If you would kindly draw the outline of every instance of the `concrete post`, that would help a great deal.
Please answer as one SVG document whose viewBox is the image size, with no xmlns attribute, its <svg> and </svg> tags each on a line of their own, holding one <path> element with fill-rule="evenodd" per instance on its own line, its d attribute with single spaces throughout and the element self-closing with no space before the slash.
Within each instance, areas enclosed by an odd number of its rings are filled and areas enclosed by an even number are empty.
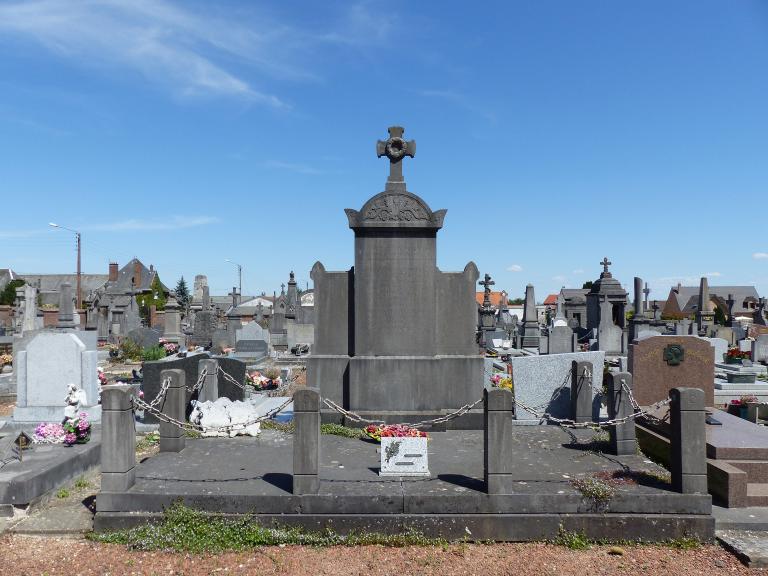
<svg viewBox="0 0 768 576">
<path fill-rule="evenodd" d="M 186 421 L 186 402 L 185 371 L 178 369 L 160 371 L 161 383 L 170 376 L 170 385 L 161 406 L 162 413 L 181 422 Z M 159 451 L 164 452 L 179 452 L 184 449 L 185 445 L 184 431 L 176 425 L 160 421 L 160 440 Z"/>
<path fill-rule="evenodd" d="M 307 388 L 296 392 L 293 397 L 295 431 L 293 437 L 293 493 L 297 495 L 318 493 L 319 487 L 320 433 L 320 396 L 318 390 Z"/>
<path fill-rule="evenodd" d="M 593 366 L 591 362 L 582 362 L 572 361 L 571 389 L 571 418 L 576 422 L 588 422 L 592 420 L 592 402 L 593 396 L 592 392 L 593 374 Z"/>
<path fill-rule="evenodd" d="M 101 492 L 121 492 L 126 491 L 135 483 L 135 464 L 136 458 L 135 451 L 136 437 L 134 413 L 132 403 L 133 387 L 129 385 L 107 385 L 102 388 L 102 421 L 101 470 L 102 474 L 101 487 Z"/>
<path fill-rule="evenodd" d="M 683 493 L 700 493 L 704 494 L 708 493 L 706 454 L 705 394 L 703 390 L 694 388 L 673 388 L 670 392 L 671 401 L 670 408 L 671 436 L 671 460 L 670 465 L 673 490 Z"/>
<path fill-rule="evenodd" d="M 204 369 L 208 369 L 198 396 L 199 402 L 211 401 L 215 401 L 219 398 L 218 381 L 218 361 L 215 359 L 205 359 L 198 362 L 198 378 Z"/>
<path fill-rule="evenodd" d="M 503 389 L 484 390 L 484 475 L 487 494 L 512 494 L 513 478 L 512 474 L 514 465 L 507 449 L 510 444 L 514 428 L 513 417 L 514 397 L 511 391 Z"/>
<path fill-rule="evenodd" d="M 608 411 L 610 419 L 622 418 L 632 414 L 634 410 L 628 394 L 622 385 L 622 381 L 628 390 L 632 391 L 632 376 L 629 372 L 608 373 Z M 615 455 L 632 455 L 637 453 L 637 445 L 634 419 L 629 419 L 624 423 L 608 427 L 609 432 L 610 452 Z"/>
</svg>

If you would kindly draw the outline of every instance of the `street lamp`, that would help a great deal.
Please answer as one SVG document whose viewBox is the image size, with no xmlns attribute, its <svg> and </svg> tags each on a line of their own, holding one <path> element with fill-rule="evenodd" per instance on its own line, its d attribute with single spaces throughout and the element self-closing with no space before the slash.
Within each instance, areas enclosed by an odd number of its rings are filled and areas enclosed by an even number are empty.
<svg viewBox="0 0 768 576">
<path fill-rule="evenodd" d="M 82 309 L 81 277 L 81 233 L 73 229 L 58 225 L 57 223 L 50 222 L 48 226 L 69 231 L 76 235 L 77 255 L 77 281 L 76 290 L 77 308 L 78 310 Z"/>
<path fill-rule="evenodd" d="M 225 262 L 231 263 L 237 266 L 238 270 L 239 286 L 239 293 L 242 298 L 242 266 L 239 264 L 230 259 L 225 259 Z"/>
</svg>

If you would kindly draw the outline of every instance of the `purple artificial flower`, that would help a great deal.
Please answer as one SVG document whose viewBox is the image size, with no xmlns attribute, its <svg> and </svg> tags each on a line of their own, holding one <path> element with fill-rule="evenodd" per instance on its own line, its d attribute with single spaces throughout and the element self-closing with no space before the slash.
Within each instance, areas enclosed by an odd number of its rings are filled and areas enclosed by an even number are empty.
<svg viewBox="0 0 768 576">
<path fill-rule="evenodd" d="M 64 442 L 69 445 L 76 443 L 77 439 L 77 436 L 73 433 L 67 433 L 64 438 Z"/>
</svg>

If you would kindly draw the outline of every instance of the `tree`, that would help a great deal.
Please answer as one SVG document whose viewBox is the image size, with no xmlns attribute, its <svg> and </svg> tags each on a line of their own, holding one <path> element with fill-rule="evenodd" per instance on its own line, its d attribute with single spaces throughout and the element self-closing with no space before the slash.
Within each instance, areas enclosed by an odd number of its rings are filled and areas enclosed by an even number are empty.
<svg viewBox="0 0 768 576">
<path fill-rule="evenodd" d="M 724 326 L 726 323 L 726 317 L 724 311 L 718 306 L 716 306 L 714 312 L 714 320 L 715 324 Z"/>
<path fill-rule="evenodd" d="M 151 306 L 154 305 L 157 310 L 163 310 L 167 301 L 167 297 L 164 290 L 158 274 L 156 274 L 150 286 L 151 292 L 139 295 L 136 298 L 137 302 L 139 305 L 141 315 L 146 319 L 149 318 L 149 311 Z"/>
<path fill-rule="evenodd" d="M 517 298 L 515 299 L 509 299 L 508 301 L 508 305 L 521 305 L 525 302 L 523 298 Z"/>
<path fill-rule="evenodd" d="M 0 305 L 13 305 L 15 301 L 16 297 L 16 288 L 25 284 L 25 281 L 22 279 L 15 279 L 10 281 L 0 293 Z"/>
<path fill-rule="evenodd" d="M 583 284 L 582 289 L 591 289 L 593 285 L 593 282 L 591 281 L 587 281 Z"/>
<path fill-rule="evenodd" d="M 177 283 L 175 290 L 176 296 L 177 301 L 182 308 L 183 309 L 187 309 L 191 296 L 189 292 L 187 284 L 183 276 L 181 276 Z"/>
</svg>

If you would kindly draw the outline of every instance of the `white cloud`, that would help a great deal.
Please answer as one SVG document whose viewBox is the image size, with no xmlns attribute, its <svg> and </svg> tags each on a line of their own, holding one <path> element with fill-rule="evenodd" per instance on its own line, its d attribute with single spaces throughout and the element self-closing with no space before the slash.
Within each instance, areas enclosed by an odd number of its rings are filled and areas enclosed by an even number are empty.
<svg viewBox="0 0 768 576">
<path fill-rule="evenodd" d="M 166 219 L 145 220 L 131 219 L 111 223 L 99 224 L 81 228 L 84 231 L 113 231 L 118 232 L 122 231 L 153 230 L 159 231 L 168 230 L 177 230 L 190 228 L 212 224 L 219 222 L 219 218 L 203 216 L 196 217 L 184 216 L 173 216 Z"/>
<path fill-rule="evenodd" d="M 566 276 L 562 275 L 557 275 L 552 277 L 552 280 L 562 283 L 566 282 L 567 279 Z"/>
<path fill-rule="evenodd" d="M 521 265 L 517 264 L 514 264 L 507 267 L 507 271 L 512 272 L 520 272 L 524 269 Z"/>
<path fill-rule="evenodd" d="M 753 259 L 758 260 L 763 260 L 768 259 L 768 253 L 764 252 L 757 252 L 752 255 Z"/>
<path fill-rule="evenodd" d="M 723 275 L 719 272 L 708 272 L 703 276 L 710 277 L 719 277 Z"/>
<path fill-rule="evenodd" d="M 582 269 L 576 269 L 571 272 L 575 275 L 580 275 L 585 273 L 586 272 Z"/>
</svg>

